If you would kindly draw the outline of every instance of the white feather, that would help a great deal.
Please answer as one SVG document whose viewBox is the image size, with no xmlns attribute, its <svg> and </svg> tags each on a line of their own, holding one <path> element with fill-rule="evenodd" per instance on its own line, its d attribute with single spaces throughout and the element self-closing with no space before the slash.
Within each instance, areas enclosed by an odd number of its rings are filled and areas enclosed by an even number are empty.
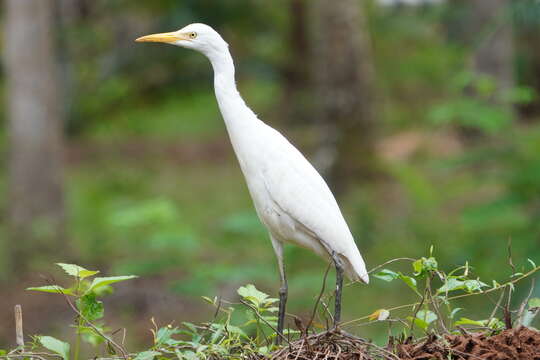
<svg viewBox="0 0 540 360">
<path fill-rule="evenodd" d="M 198 33 L 197 39 L 179 42 L 175 44 L 200 51 L 208 57 L 214 69 L 214 82 L 216 97 L 234 149 L 244 175 L 258 215 L 275 241 L 294 243 L 312 250 L 321 256 L 329 258 L 328 250 L 339 255 L 344 265 L 344 270 L 350 279 L 368 283 L 369 279 L 363 260 L 333 195 L 323 178 L 302 154 L 281 134 L 258 119 L 256 115 L 247 107 L 236 88 L 234 77 L 234 64 L 226 43 L 217 32 L 203 24 L 192 24 L 178 31 L 178 33 Z"/>
</svg>

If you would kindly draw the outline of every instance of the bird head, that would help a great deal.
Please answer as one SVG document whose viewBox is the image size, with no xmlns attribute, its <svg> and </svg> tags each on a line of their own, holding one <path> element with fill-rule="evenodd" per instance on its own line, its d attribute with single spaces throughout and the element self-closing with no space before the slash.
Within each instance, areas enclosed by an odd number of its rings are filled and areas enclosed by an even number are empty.
<svg viewBox="0 0 540 360">
<path fill-rule="evenodd" d="M 139 37 L 134 41 L 141 42 L 157 42 L 166 43 L 182 47 L 196 50 L 208 56 L 211 56 L 213 52 L 222 52 L 228 48 L 228 44 L 223 39 L 213 28 L 207 25 L 199 23 L 195 23 L 186 26 L 179 30 L 166 33 L 160 33 Z"/>
</svg>

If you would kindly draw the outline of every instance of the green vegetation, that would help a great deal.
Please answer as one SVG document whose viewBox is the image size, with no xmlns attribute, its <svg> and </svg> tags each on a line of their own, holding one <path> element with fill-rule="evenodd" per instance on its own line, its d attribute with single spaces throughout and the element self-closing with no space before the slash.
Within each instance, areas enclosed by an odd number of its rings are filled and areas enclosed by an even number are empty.
<svg viewBox="0 0 540 360">
<path fill-rule="evenodd" d="M 74 282 L 71 286 L 67 288 L 54 284 L 38 287 L 31 287 L 26 290 L 28 290 L 65 295 L 68 304 L 77 315 L 77 319 L 74 325 L 76 336 L 73 358 L 78 360 L 82 338 L 89 344 L 96 346 L 106 341 L 108 346 L 117 346 L 117 350 L 122 350 L 112 339 L 105 334 L 108 330 L 101 320 L 104 316 L 104 304 L 98 298 L 113 292 L 111 285 L 112 284 L 132 279 L 137 277 L 132 275 L 128 276 L 94 277 L 99 271 L 88 270 L 77 265 L 71 264 L 57 263 L 68 275 L 74 278 Z M 37 336 L 33 339 L 47 349 L 61 356 L 65 360 L 70 360 L 70 344 L 59 340 L 50 336 Z"/>
<path fill-rule="evenodd" d="M 74 280 L 68 287 L 52 284 L 27 289 L 63 296 L 76 317 L 73 327 L 75 335 L 75 345 L 48 335 L 34 336 L 32 342 L 22 345 L 8 353 L 0 349 L 0 359 L 10 359 L 10 356 L 29 357 L 38 356 L 43 359 L 54 359 L 57 355 L 66 360 L 79 360 L 82 340 L 90 347 L 89 356 L 134 360 L 169 359 L 189 360 L 202 359 L 232 359 L 261 358 L 280 348 L 275 343 L 277 321 L 277 299 L 271 297 L 250 284 L 237 289 L 240 302 L 232 302 L 216 297 L 202 297 L 214 310 L 213 320 L 198 325 L 183 320 L 180 325 L 159 326 L 155 320 L 151 319 L 152 326 L 153 344 L 147 349 L 134 353 L 126 350 L 125 337 L 131 333 L 128 325 L 124 330 L 120 341 L 119 330 L 114 331 L 104 323 L 105 308 L 102 301 L 98 299 L 113 292 L 112 284 L 136 278 L 132 276 L 97 277 L 98 271 L 88 270 L 77 265 L 60 263 L 58 265 Z M 428 257 L 417 259 L 397 259 L 391 260 L 371 271 L 374 278 L 387 282 L 400 281 L 417 296 L 417 302 L 378 309 L 369 315 L 342 323 L 340 328 L 348 330 L 354 327 L 377 324 L 386 326 L 389 335 L 400 336 L 405 339 L 411 336 L 420 337 L 431 334 L 441 337 L 447 334 L 459 334 L 464 331 L 483 332 L 493 335 L 511 327 L 531 326 L 540 307 L 540 298 L 531 297 L 531 293 L 520 301 L 520 306 L 515 310 L 510 310 L 510 299 L 515 292 L 517 284 L 537 272 L 540 268 L 531 259 L 527 259 L 526 265 L 515 267 L 512 276 L 505 282 L 482 280 L 474 273 L 474 268 L 468 263 L 446 272 L 439 267 L 437 259 L 430 253 Z M 332 316 L 327 306 L 334 293 L 326 291 L 324 283 L 321 292 L 314 305 L 313 313 L 306 323 L 294 315 L 297 329 L 286 329 L 284 337 L 286 347 L 297 338 L 301 338 L 316 330 L 321 331 L 327 330 Z M 474 296 L 487 300 L 491 294 L 498 294 L 499 298 L 493 309 L 485 303 L 483 313 L 492 312 L 484 319 L 466 309 L 459 307 L 463 298 Z M 384 267 L 401 260 L 411 261 L 411 270 L 404 272 L 391 270 Z"/>
<path fill-rule="evenodd" d="M 160 285 L 160 295 L 180 306 L 155 305 L 165 317 L 155 323 L 168 323 L 173 318 L 193 323 L 206 322 L 214 311 L 198 300 L 202 294 L 219 294 L 228 297 L 244 284 L 253 284 L 264 293 L 276 295 L 279 282 L 271 244 L 255 213 L 215 103 L 209 65 L 200 55 L 170 47 L 140 47 L 132 39 L 148 30 L 167 31 L 193 21 L 211 22 L 227 37 L 238 63 L 238 85 L 248 104 L 268 123 L 281 130 L 309 156 L 317 146 L 314 117 L 303 121 L 282 116 L 288 100 L 283 71 L 289 60 L 290 15 L 285 1 L 226 2 L 161 0 L 142 3 L 124 0 L 83 2 L 80 13 L 61 35 L 70 62 L 62 64 L 64 79 L 68 84 L 66 166 L 67 236 L 55 259 L 36 256 L 30 260 L 34 270 L 64 258 L 85 265 L 92 264 L 106 273 L 136 274 Z M 475 294 L 494 288 L 491 279 L 518 278 L 535 267 L 525 262 L 517 271 L 504 264 L 511 238 L 513 258 L 540 260 L 540 127 L 534 57 L 525 36 L 530 31 L 538 34 L 538 3 L 530 0 L 515 5 L 516 47 L 516 86 L 492 103 L 496 79 L 471 74 L 469 66 L 474 41 L 462 42 L 449 24 L 456 15 L 450 5 L 395 9 L 368 4 L 366 14 L 376 73 L 378 139 L 376 143 L 381 165 L 381 177 L 371 182 L 360 179 L 338 199 L 369 268 L 390 258 L 419 258 L 432 243 L 437 252 L 436 265 L 429 256 L 415 265 L 414 274 L 406 262 L 395 263 L 391 269 L 380 269 L 369 286 L 354 285 L 344 288 L 344 320 L 351 323 L 351 331 L 383 344 L 390 323 L 394 332 L 427 330 L 444 326 L 451 329 L 460 321 L 492 328 L 501 325 L 485 311 L 486 298 L 480 295 L 459 298 L 457 305 L 439 304 L 439 315 L 428 298 Z M 218 345 L 231 349 L 240 343 L 257 353 L 273 332 L 249 306 L 222 302 L 216 325 L 232 324 L 248 336 L 224 334 L 222 327 L 155 327 L 155 344 L 138 360 L 147 360 L 158 353 L 167 358 L 184 340 L 193 342 L 185 351 L 220 351 Z M 308 319 L 320 290 L 325 263 L 305 250 L 287 246 L 285 254 L 289 277 L 289 311 Z M 122 312 L 106 326 L 98 319 L 90 320 L 108 333 L 120 327 L 134 328 L 125 343 L 131 349 L 145 349 L 149 313 L 135 311 L 136 294 L 110 306 L 111 313 Z M 0 196 L 0 243 L 0 264 L 5 264 L 6 220 L 10 200 Z M 39 331 L 66 340 L 69 332 L 52 333 L 59 325 L 38 321 Z M 5 288 L 10 300 L 22 296 L 20 282 L 8 280 Z M 6 193 L 6 156 L 0 157 L 0 191 Z M 482 140 L 464 144 L 459 138 L 462 130 L 471 130 Z M 515 308 L 527 294 L 527 286 L 520 286 L 510 300 Z M 0 346 L 5 349 L 12 341 L 12 329 L 0 330 Z M 81 279 L 80 286 L 71 296 L 73 303 L 85 295 L 87 279 Z M 6 155 L 8 150 L 6 130 L 2 125 L 0 147 Z M 102 337 L 84 330 L 81 337 L 105 344 Z M 65 350 L 65 346 L 42 337 L 48 347 Z M 100 293 L 87 305 L 99 310 Z M 312 325 L 320 330 L 325 327 L 324 316 Z M 0 117 L 4 125 L 7 110 L 1 103 Z M 403 304 L 416 304 L 402 310 L 390 310 Z M 461 265 L 455 273 L 439 270 L 455 268 Z M 70 340 L 72 359 L 76 344 Z M 470 88 L 479 96 L 467 96 Z M 46 295 L 34 295 L 46 303 Z M 1 78 L 0 93 L 5 93 Z"/>
</svg>

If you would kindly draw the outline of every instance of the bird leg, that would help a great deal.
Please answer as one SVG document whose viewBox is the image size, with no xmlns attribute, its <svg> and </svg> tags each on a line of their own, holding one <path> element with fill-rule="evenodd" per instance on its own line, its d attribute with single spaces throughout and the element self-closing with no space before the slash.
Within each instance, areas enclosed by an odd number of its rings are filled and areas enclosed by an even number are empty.
<svg viewBox="0 0 540 360">
<path fill-rule="evenodd" d="M 276 337 L 276 344 L 279 345 L 281 344 L 282 340 L 284 325 L 286 306 L 287 299 L 288 293 L 288 287 L 286 278 L 284 272 L 282 277 L 281 275 L 281 286 L 279 290 L 279 303 L 278 324 L 277 331 L 278 333 Z"/>
<path fill-rule="evenodd" d="M 333 259 L 336 270 L 336 281 L 335 300 L 334 323 L 334 328 L 336 328 L 340 322 L 341 314 L 342 286 L 343 288 L 343 270 L 342 263 L 337 254 L 333 250 L 331 253 L 332 260 Z"/>
<path fill-rule="evenodd" d="M 283 243 L 271 236 L 272 245 L 275 251 L 278 262 L 280 277 L 280 281 L 281 283 L 279 291 L 279 303 L 278 324 L 276 338 L 276 344 L 279 345 L 281 344 L 283 337 L 283 332 L 285 319 L 286 305 L 288 293 L 288 286 L 285 272 L 285 268 L 283 258 Z"/>
</svg>

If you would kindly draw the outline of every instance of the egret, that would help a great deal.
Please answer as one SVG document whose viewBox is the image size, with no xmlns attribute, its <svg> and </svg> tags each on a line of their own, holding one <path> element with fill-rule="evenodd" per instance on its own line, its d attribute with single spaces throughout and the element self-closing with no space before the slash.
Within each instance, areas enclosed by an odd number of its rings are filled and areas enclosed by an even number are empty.
<svg viewBox="0 0 540 360">
<path fill-rule="evenodd" d="M 277 258 L 281 283 L 279 294 L 278 334 L 282 336 L 288 290 L 283 254 L 283 244 L 288 242 L 310 249 L 320 256 L 334 263 L 336 271 L 334 326 L 339 325 L 341 310 L 341 297 L 344 272 L 351 281 L 359 281 L 367 284 L 369 280 L 364 261 L 335 199 L 324 179 L 303 155 L 279 132 L 261 121 L 245 103 L 237 89 L 235 81 L 235 67 L 227 44 L 221 36 L 208 25 L 195 23 L 173 32 L 154 34 L 137 38 L 136 42 L 161 42 L 199 51 L 209 59 L 214 71 L 214 82 L 215 94 L 230 140 L 244 176 L 258 216 L 267 229 Z M 280 342 L 279 335 L 276 342 Z"/>
</svg>

